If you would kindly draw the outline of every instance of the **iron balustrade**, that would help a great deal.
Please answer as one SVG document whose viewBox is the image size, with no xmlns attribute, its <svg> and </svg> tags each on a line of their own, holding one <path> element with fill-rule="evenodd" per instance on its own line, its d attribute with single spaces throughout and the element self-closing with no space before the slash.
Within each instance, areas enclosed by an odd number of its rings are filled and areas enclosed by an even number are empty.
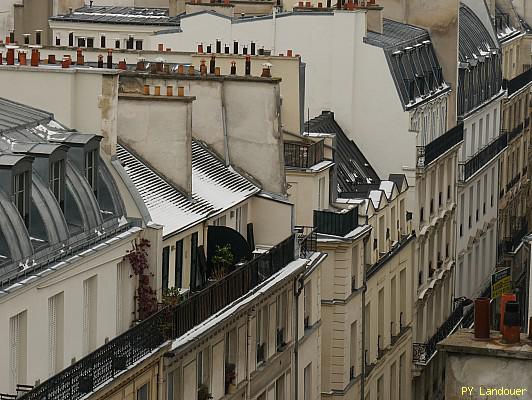
<svg viewBox="0 0 532 400">
<path fill-rule="evenodd" d="M 320 233 L 338 236 L 344 236 L 359 226 L 358 221 L 358 207 L 355 207 L 350 210 L 343 212 L 337 212 L 325 210 L 314 210 L 313 218 L 314 226 L 319 234 Z"/>
<path fill-rule="evenodd" d="M 505 149 L 508 143 L 508 135 L 505 133 L 502 134 L 471 157 L 468 161 L 459 163 L 459 179 L 462 183 L 466 181 L 478 171 L 487 164 L 498 154 Z"/>
<path fill-rule="evenodd" d="M 31 264 L 16 273 L 14 273 L 7 278 L 0 281 L 0 288 L 9 286 L 17 282 L 42 271 L 56 264 L 62 260 L 69 258 L 93 247 L 132 228 L 141 226 L 141 220 L 132 220 L 121 226 L 110 227 L 105 223 L 95 228 L 92 228 L 90 234 L 85 232 L 68 239 L 61 243 L 55 244 L 45 251 L 41 253 L 37 253 L 35 257 L 31 256 L 15 261 L 8 262 L 8 265 L 21 265 Z M 0 266 L 5 266 L 1 263 Z"/>
<path fill-rule="evenodd" d="M 508 142 L 510 142 L 523 132 L 524 127 L 524 123 L 522 122 L 519 124 L 513 129 L 508 133 Z"/>
<path fill-rule="evenodd" d="M 436 347 L 437 343 L 449 336 L 459 325 L 463 317 L 464 304 L 461 300 L 447 319 L 440 327 L 434 335 L 425 343 L 413 343 L 413 362 L 422 365 L 427 365 L 430 360 L 436 352 Z"/>
<path fill-rule="evenodd" d="M 317 142 L 311 143 L 288 141 L 284 143 L 284 153 L 285 165 L 290 167 L 309 168 L 323 161 L 324 159 L 324 141 L 323 139 Z"/>
<path fill-rule="evenodd" d="M 408 235 L 401 236 L 400 241 L 396 242 L 394 246 L 390 248 L 390 250 L 386 253 L 375 263 L 366 267 L 366 279 L 368 279 L 374 274 L 392 257 L 396 254 L 409 242 L 416 237 L 412 234 Z"/>
<path fill-rule="evenodd" d="M 424 146 L 417 146 L 417 163 L 418 167 L 423 168 L 427 167 L 432 162 L 449 150 L 463 141 L 463 123 L 460 123 L 437 138 Z"/>
<path fill-rule="evenodd" d="M 501 243 L 503 251 L 506 253 L 510 253 L 515 251 L 515 249 L 519 246 L 522 241 L 523 237 L 527 235 L 529 232 L 528 226 L 528 222 L 526 217 L 518 217 L 516 224 L 512 228 L 512 232 L 510 236 L 504 238 L 502 243 Z"/>
<path fill-rule="evenodd" d="M 317 233 L 315 227 L 301 226 L 296 226 L 295 229 L 297 235 L 299 246 L 300 256 L 303 258 L 307 258 L 313 253 L 317 251 Z"/>
<path fill-rule="evenodd" d="M 294 260 L 295 236 L 292 235 L 266 252 L 242 265 L 215 283 L 193 294 L 175 306 L 166 307 L 115 338 L 20 397 L 25 400 L 77 400 L 114 377 L 116 373 L 127 368 L 162 345 L 165 341 L 178 338 L 254 288 L 279 271 L 286 265 Z"/>
<path fill-rule="evenodd" d="M 507 85 L 508 93 L 509 96 L 513 94 L 521 89 L 531 82 L 532 82 L 532 69 L 529 69 L 524 72 L 516 77 L 508 81 Z"/>
<path fill-rule="evenodd" d="M 506 188 L 506 192 L 507 192 L 514 186 L 518 183 L 521 178 L 521 173 L 519 173 L 507 183 Z"/>
</svg>

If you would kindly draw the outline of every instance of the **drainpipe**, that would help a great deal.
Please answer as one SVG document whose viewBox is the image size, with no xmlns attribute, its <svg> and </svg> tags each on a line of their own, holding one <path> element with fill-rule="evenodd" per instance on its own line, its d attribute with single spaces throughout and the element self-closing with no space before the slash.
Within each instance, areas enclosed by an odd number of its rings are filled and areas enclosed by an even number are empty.
<svg viewBox="0 0 532 400">
<path fill-rule="evenodd" d="M 249 327 L 250 327 L 251 316 L 249 311 L 248 310 L 247 315 L 246 333 L 247 339 L 247 352 L 246 357 L 247 355 L 246 370 L 246 378 L 247 382 L 246 389 L 246 399 L 250 399 L 250 388 L 251 384 L 250 379 L 250 373 L 251 375 L 250 368 L 249 355 L 251 352 L 250 335 L 250 331 Z"/>
<path fill-rule="evenodd" d="M 299 341 L 298 337 L 299 333 L 299 304 L 298 306 L 299 297 L 304 287 L 304 282 L 303 277 L 304 273 L 300 273 L 302 274 L 294 281 L 295 287 L 294 293 L 295 297 L 294 305 L 295 309 L 295 320 L 296 322 L 294 331 L 294 375 L 294 399 L 298 400 L 298 373 L 299 363 L 298 361 Z"/>
<path fill-rule="evenodd" d="M 276 11 L 277 11 L 275 6 L 273 9 L 272 19 L 273 25 L 273 31 L 272 50 L 272 56 L 276 55 Z"/>
<path fill-rule="evenodd" d="M 365 305 L 365 295 L 367 290 L 366 277 L 366 268 L 367 246 L 369 239 L 369 234 L 364 237 L 363 242 L 363 278 L 362 299 L 361 322 L 362 320 L 361 343 L 362 354 L 361 371 L 360 399 L 361 400 L 365 400 L 365 371 L 366 367 L 365 362 Z"/>
<path fill-rule="evenodd" d="M 229 149 L 228 144 L 227 121 L 226 114 L 226 110 L 224 97 L 224 83 L 222 80 L 221 85 L 221 96 L 222 118 L 222 124 L 224 139 L 225 166 L 227 167 L 230 166 Z"/>
</svg>

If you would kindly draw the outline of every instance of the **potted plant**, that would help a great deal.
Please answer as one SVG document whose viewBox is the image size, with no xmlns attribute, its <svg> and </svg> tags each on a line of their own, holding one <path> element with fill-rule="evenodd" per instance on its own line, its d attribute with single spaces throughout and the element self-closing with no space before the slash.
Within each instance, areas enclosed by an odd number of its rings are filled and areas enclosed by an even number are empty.
<svg viewBox="0 0 532 400">
<path fill-rule="evenodd" d="M 212 399 L 212 396 L 207 385 L 203 384 L 201 384 L 198 389 L 198 400 L 205 400 Z"/>
<path fill-rule="evenodd" d="M 233 253 L 232 253 L 230 244 L 227 244 L 223 246 L 216 246 L 215 255 L 211 258 L 211 263 L 213 267 L 212 273 L 209 279 L 216 281 L 222 279 L 226 274 L 231 266 L 233 265 L 234 257 Z"/>
<path fill-rule="evenodd" d="M 231 363 L 227 363 L 225 367 L 225 393 L 227 394 L 231 394 L 235 393 L 236 389 L 236 383 L 235 385 L 236 375 L 236 368 L 235 364 Z"/>
</svg>

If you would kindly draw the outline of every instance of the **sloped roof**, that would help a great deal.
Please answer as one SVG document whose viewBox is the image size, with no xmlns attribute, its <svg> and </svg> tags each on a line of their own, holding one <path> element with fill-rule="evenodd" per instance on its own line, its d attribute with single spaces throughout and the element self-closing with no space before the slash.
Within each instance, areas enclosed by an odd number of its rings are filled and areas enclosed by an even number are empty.
<svg viewBox="0 0 532 400">
<path fill-rule="evenodd" d="M 459 39 L 459 58 L 460 62 L 466 63 L 471 60 L 475 60 L 497 50 L 498 46 L 480 19 L 469 7 L 462 3 L 460 6 Z"/>
<path fill-rule="evenodd" d="M 364 39 L 364 43 L 383 48 L 390 70 L 391 75 L 394 81 L 404 108 L 407 109 L 433 98 L 450 89 L 443 79 L 442 68 L 437 57 L 428 30 L 388 19 L 383 19 L 383 33 L 369 31 Z"/>
<path fill-rule="evenodd" d="M 41 110 L 37 109 L 9 100 L 0 97 L 0 133 L 12 129 L 19 128 L 23 128 L 28 126 L 37 124 L 44 121 L 49 121 L 53 116 L 52 114 Z"/>
<path fill-rule="evenodd" d="M 514 18 L 514 15 L 511 15 L 503 10 L 496 4 L 495 11 L 495 15 L 494 26 L 496 31 L 497 37 L 500 42 L 504 42 L 513 38 L 520 35 L 524 29 L 521 24 L 518 18 Z"/>
<path fill-rule="evenodd" d="M 337 182 L 337 190 L 339 194 L 346 192 L 352 193 L 359 192 L 362 187 L 366 185 L 372 185 L 374 189 L 378 188 L 380 180 L 376 173 L 356 144 L 346 136 L 342 129 L 334 119 L 334 113 L 329 111 L 323 111 L 322 114 L 312 119 L 305 124 L 305 129 L 314 133 L 331 133 L 335 135 L 336 139 L 334 158 Z"/>
<path fill-rule="evenodd" d="M 168 8 L 123 7 L 117 6 L 96 6 L 86 6 L 79 8 L 68 14 L 53 16 L 49 19 L 53 21 L 72 22 L 95 23 L 114 24 L 143 25 L 175 26 L 179 26 L 180 16 L 170 17 Z"/>
<path fill-rule="evenodd" d="M 198 141 L 192 140 L 192 197 L 187 196 L 160 176 L 137 156 L 121 145 L 117 145 L 117 155 L 129 177 L 135 186 L 146 206 L 153 222 L 163 226 L 163 237 L 184 230 L 234 206 L 260 191 L 260 189 L 237 172 L 231 167 L 226 167 L 222 161 Z"/>
</svg>

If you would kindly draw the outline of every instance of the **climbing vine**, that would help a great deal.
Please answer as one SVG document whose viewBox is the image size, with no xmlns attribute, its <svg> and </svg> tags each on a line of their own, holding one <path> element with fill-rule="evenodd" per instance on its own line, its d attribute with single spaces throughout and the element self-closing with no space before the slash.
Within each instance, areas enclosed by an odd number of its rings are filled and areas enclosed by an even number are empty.
<svg viewBox="0 0 532 400">
<path fill-rule="evenodd" d="M 142 238 L 134 241 L 132 250 L 128 250 L 123 260 L 127 260 L 131 266 L 134 275 L 138 277 L 138 284 L 136 296 L 138 313 L 141 320 L 146 318 L 157 311 L 157 300 L 156 293 L 151 287 L 149 283 L 150 277 L 154 274 L 149 273 L 148 254 L 148 248 L 151 246 L 149 240 Z"/>
</svg>

